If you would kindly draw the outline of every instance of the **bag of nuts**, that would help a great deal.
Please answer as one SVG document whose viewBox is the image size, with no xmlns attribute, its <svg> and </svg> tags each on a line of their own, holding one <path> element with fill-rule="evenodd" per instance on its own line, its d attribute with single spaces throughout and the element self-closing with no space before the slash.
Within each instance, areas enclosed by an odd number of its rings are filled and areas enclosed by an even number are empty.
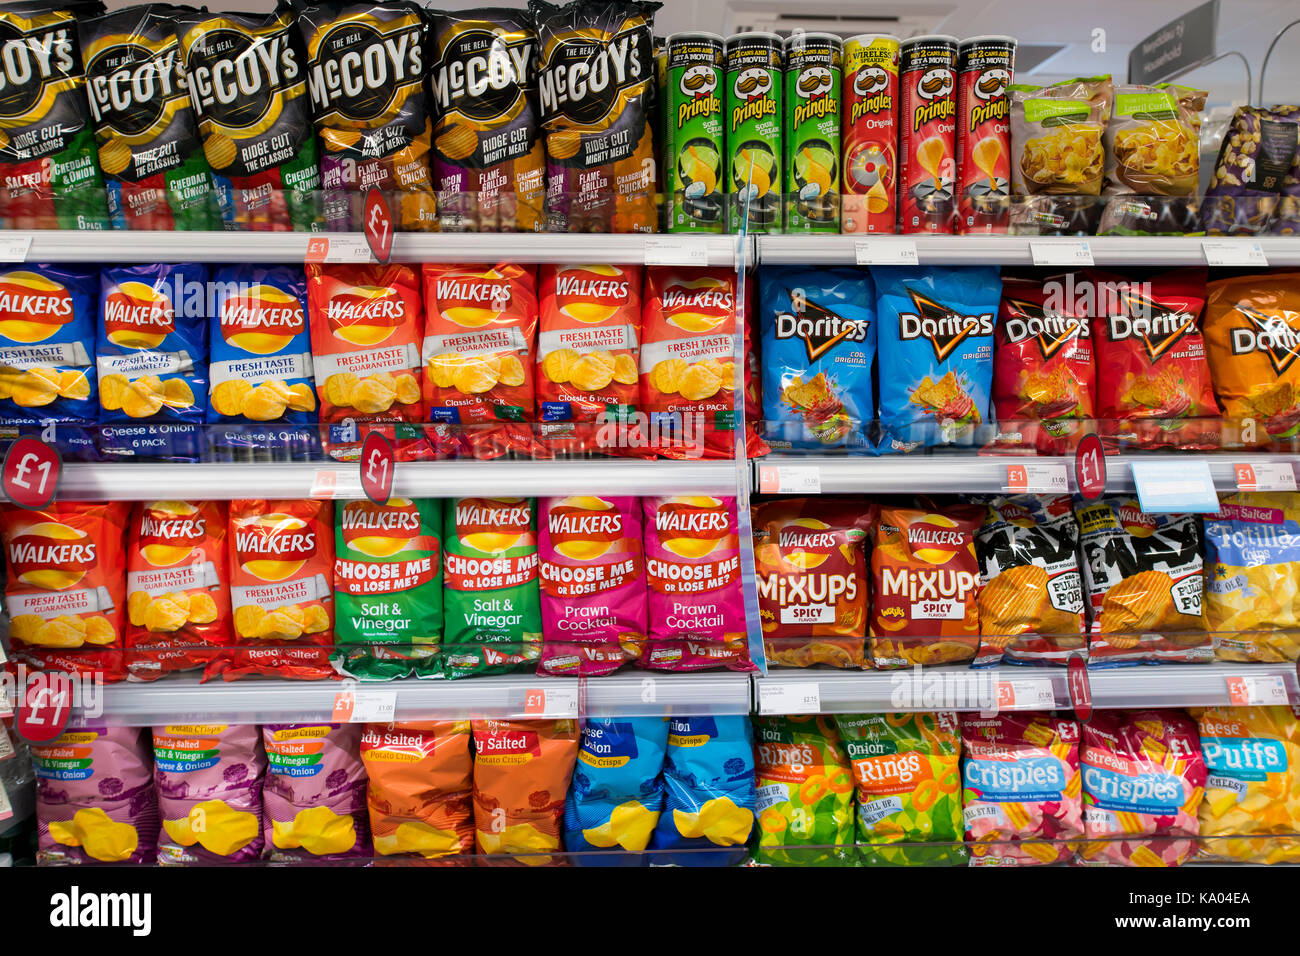
<svg viewBox="0 0 1300 956">
<path fill-rule="evenodd" d="M 1300 123 L 1293 107 L 1262 108 L 1246 106 L 1237 110 L 1224 137 L 1202 206 L 1202 224 L 1206 233 L 1212 235 L 1255 235 L 1265 231 L 1279 204 L 1279 197 L 1290 172 L 1292 195 L 1300 196 L 1295 167 L 1300 136 Z"/>
</svg>

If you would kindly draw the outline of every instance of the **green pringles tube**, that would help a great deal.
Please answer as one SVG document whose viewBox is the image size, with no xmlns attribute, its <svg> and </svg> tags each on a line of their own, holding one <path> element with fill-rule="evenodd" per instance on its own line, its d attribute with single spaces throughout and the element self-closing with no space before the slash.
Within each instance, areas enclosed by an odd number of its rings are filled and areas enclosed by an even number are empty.
<svg viewBox="0 0 1300 956">
<path fill-rule="evenodd" d="M 726 43 L 726 77 L 724 127 L 727 162 L 725 181 L 728 233 L 740 233 L 744 225 L 751 234 L 781 233 L 782 155 L 782 124 L 783 40 L 775 33 L 754 32 L 732 36 Z"/>
<path fill-rule="evenodd" d="M 445 563 L 443 676 L 451 679 L 486 674 L 501 674 L 527 669 L 540 655 L 542 633 L 538 570 L 538 545 L 536 505 L 533 499 L 472 497 L 448 501 L 444 527 Z"/>
<path fill-rule="evenodd" d="M 668 232 L 722 232 L 724 225 L 723 204 L 723 178 L 724 141 L 721 100 L 723 77 L 724 43 L 723 38 L 709 32 L 676 33 L 668 38 L 666 47 L 665 138 L 670 148 L 665 154 L 667 179 L 666 200 L 669 204 Z"/>
<path fill-rule="evenodd" d="M 391 499 L 381 506 L 365 499 L 343 502 L 335 510 L 335 555 L 334 568 L 336 669 L 362 680 L 387 680 L 408 676 L 437 677 L 443 610 L 441 525 L 443 509 L 441 499 Z"/>
<path fill-rule="evenodd" d="M 843 42 L 837 35 L 824 33 L 800 33 L 791 36 L 785 43 L 785 86 L 784 219 L 786 232 L 840 233 L 841 138 L 840 118 Z"/>
</svg>

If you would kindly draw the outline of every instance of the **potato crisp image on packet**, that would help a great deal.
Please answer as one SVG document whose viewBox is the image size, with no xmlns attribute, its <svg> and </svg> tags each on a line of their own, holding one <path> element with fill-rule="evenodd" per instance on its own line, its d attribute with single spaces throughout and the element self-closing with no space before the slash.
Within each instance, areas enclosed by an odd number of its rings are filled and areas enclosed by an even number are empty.
<svg viewBox="0 0 1300 956">
<path fill-rule="evenodd" d="M 363 729 L 362 724 L 264 724 L 261 731 L 269 766 L 263 790 L 263 835 L 270 848 L 272 862 L 330 861 L 371 857 L 372 851 L 366 794 L 367 784 L 366 771 L 358 752 Z"/>
<path fill-rule="evenodd" d="M 658 715 L 623 719 L 588 718 L 584 721 L 581 744 L 565 808 L 565 848 L 569 853 L 596 850 L 622 850 L 631 853 L 645 850 L 660 817 L 664 801 L 664 786 L 662 776 L 670 723 Z M 622 858 L 603 855 L 578 862 L 593 865 L 637 865 L 643 861 L 636 857 Z"/>
<path fill-rule="evenodd" d="M 1110 75 L 1069 80 L 1060 84 L 1044 87 L 1016 83 L 1006 88 L 1010 98 L 1013 194 L 1017 196 L 1048 194 L 1097 196 L 1101 193 L 1105 169 L 1105 151 L 1103 139 L 1114 103 L 1114 92 Z"/>
<path fill-rule="evenodd" d="M 1119 83 L 1113 87 L 1114 99 L 1112 113 L 1104 134 L 1106 173 L 1105 192 L 1109 195 L 1132 193 L 1147 196 L 1195 196 L 1199 185 L 1200 115 L 1208 93 L 1183 87 L 1158 87 Z"/>
</svg>

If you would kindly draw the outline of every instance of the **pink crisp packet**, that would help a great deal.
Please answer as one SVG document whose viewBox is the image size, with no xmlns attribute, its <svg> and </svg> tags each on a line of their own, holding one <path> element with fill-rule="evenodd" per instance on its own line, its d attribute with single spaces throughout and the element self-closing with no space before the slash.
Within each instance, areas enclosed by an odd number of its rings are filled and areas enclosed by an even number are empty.
<svg viewBox="0 0 1300 956">
<path fill-rule="evenodd" d="M 962 734 L 965 836 L 971 847 L 971 865 L 1011 865 L 1065 862 L 1071 858 L 1074 848 L 1068 843 L 1083 834 L 1078 723 L 1042 713 L 1003 713 L 991 718 L 963 717 Z"/>
<path fill-rule="evenodd" d="M 1082 759 L 1085 833 L 1089 841 L 1079 848 L 1085 863 L 1156 867 L 1181 865 L 1195 852 L 1199 810 L 1207 778 L 1197 724 L 1181 712 L 1166 710 L 1128 712 L 1099 711 L 1083 729 Z"/>
<path fill-rule="evenodd" d="M 341 860 L 372 855 L 366 794 L 367 776 L 358 752 L 363 724 L 306 724 L 302 725 L 264 725 L 261 732 L 269 766 L 263 791 L 264 837 L 271 849 L 272 861 L 309 860 Z"/>
<path fill-rule="evenodd" d="M 539 560 L 543 641 L 539 671 L 558 676 L 606 674 L 641 656 L 646 637 L 647 603 L 642 538 L 642 514 L 638 499 L 626 496 L 604 497 L 584 496 L 542 498 L 539 503 Z"/>
<path fill-rule="evenodd" d="M 159 825 L 158 808 L 144 728 L 95 726 L 67 731 L 50 743 L 31 745 L 30 753 L 37 780 L 38 860 L 40 864 L 126 863 L 151 864 L 155 861 Z"/>
<path fill-rule="evenodd" d="M 690 671 L 722 667 L 739 671 L 755 670 L 749 655 L 741 577 L 735 497 L 672 496 L 643 498 L 649 629 L 648 640 L 640 662 L 643 668 L 672 671 Z"/>
<path fill-rule="evenodd" d="M 263 856 L 264 845 L 262 813 L 262 792 L 267 762 L 259 729 L 256 725 L 219 725 L 177 724 L 153 728 L 154 773 L 162 824 L 158 845 L 159 864 L 210 864 L 250 862 Z"/>
</svg>

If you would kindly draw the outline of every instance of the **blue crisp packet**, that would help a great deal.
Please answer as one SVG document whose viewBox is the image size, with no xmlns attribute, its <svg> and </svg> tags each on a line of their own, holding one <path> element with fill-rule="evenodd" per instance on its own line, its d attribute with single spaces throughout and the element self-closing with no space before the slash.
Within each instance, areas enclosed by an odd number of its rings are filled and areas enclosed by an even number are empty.
<svg viewBox="0 0 1300 956">
<path fill-rule="evenodd" d="M 1001 279 L 997 267 L 961 267 L 929 268 L 873 266 L 871 270 L 876 289 L 881 392 L 879 412 L 882 452 L 907 452 L 921 446 L 976 442 L 976 428 L 989 424 L 995 323 L 1001 292 Z"/>
<path fill-rule="evenodd" d="M 663 807 L 664 796 L 661 776 L 669 732 L 668 722 L 661 717 L 589 719 L 584 723 L 582 740 L 565 808 L 565 846 L 568 851 L 601 850 L 623 850 L 635 853 L 646 849 Z M 626 865 L 640 860 L 634 856 L 627 861 L 603 854 L 585 861 L 597 865 Z"/>
<path fill-rule="evenodd" d="M 838 268 L 779 267 L 760 272 L 765 440 L 774 448 L 865 447 L 866 430 L 874 415 L 872 371 L 876 350 L 875 298 L 871 278 L 865 270 Z"/>
</svg>

